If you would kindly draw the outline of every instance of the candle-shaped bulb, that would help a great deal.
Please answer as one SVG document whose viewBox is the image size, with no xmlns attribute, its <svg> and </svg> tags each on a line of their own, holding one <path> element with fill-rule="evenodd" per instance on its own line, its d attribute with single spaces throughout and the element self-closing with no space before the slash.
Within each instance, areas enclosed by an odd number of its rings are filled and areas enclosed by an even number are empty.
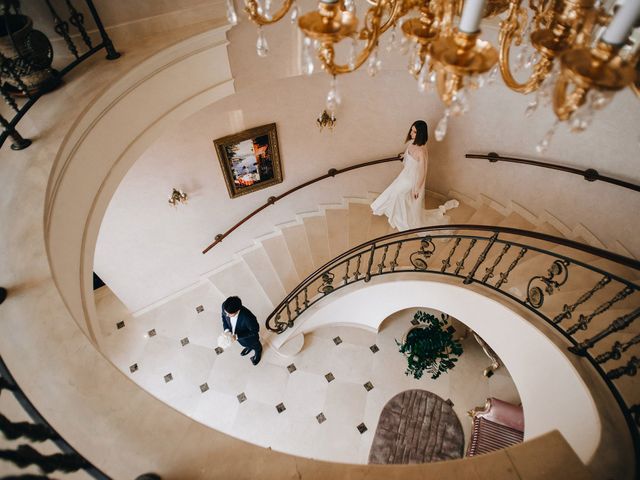
<svg viewBox="0 0 640 480">
<path fill-rule="evenodd" d="M 602 37 L 603 41 L 612 45 L 621 45 L 625 43 L 635 24 L 640 18 L 640 0 L 625 0 L 625 2 L 621 5 L 604 33 Z"/>
<path fill-rule="evenodd" d="M 476 33 L 479 29 L 479 25 L 485 10 L 485 4 L 486 0 L 465 0 L 459 26 L 459 30 L 466 33 Z"/>
</svg>

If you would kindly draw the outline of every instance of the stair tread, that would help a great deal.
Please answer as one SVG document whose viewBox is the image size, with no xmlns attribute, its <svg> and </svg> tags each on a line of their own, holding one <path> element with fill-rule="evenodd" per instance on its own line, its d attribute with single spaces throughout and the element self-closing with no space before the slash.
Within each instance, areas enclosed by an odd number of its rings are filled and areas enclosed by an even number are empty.
<svg viewBox="0 0 640 480">
<path fill-rule="evenodd" d="M 275 269 L 281 283 L 286 291 L 290 291 L 297 286 L 300 280 L 285 240 L 282 235 L 278 235 L 262 240 L 261 244 L 264 250 Z"/>
<path fill-rule="evenodd" d="M 299 278 L 304 279 L 315 270 L 311 256 L 310 249 L 306 234 L 305 228 L 303 224 L 298 224 L 286 227 L 281 230 L 292 259 Z"/>
<path fill-rule="evenodd" d="M 325 213 L 327 225 L 327 233 L 330 253 L 332 257 L 334 257 L 347 250 L 349 246 L 349 240 L 348 236 L 349 230 L 349 210 L 345 208 L 346 209 L 327 209 Z"/>
</svg>

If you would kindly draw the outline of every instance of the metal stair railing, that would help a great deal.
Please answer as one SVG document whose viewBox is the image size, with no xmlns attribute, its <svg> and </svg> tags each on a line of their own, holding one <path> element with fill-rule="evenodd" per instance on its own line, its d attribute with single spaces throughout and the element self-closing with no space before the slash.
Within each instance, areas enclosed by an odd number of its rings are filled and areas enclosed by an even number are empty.
<svg viewBox="0 0 640 480">
<path fill-rule="evenodd" d="M 640 261 L 570 240 L 536 232 L 504 227 L 476 225 L 440 225 L 394 233 L 371 240 L 348 250 L 316 270 L 291 291 L 266 319 L 266 328 L 279 334 L 294 326 L 307 309 L 334 292 L 359 282 L 368 282 L 376 276 L 413 272 L 459 278 L 464 285 L 475 285 L 489 289 L 523 306 L 550 325 L 566 339 L 568 351 L 587 360 L 598 373 L 613 395 L 625 418 L 633 440 L 636 458 L 640 458 L 640 398 L 628 379 L 635 376 L 640 366 L 640 355 L 632 353 L 640 342 L 640 334 L 634 333 L 633 325 L 640 316 Z M 596 261 L 607 264 L 603 266 L 591 265 Z M 561 294 L 561 301 L 554 301 Z"/>
</svg>

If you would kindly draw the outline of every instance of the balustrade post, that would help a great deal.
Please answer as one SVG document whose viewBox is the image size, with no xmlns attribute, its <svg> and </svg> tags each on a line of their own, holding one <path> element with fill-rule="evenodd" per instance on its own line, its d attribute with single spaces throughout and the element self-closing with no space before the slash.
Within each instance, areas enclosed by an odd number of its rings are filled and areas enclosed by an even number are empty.
<svg viewBox="0 0 640 480">
<path fill-rule="evenodd" d="M 7 135 L 12 138 L 13 142 L 11 145 L 11 149 L 15 151 L 24 149 L 28 147 L 33 142 L 29 139 L 26 139 L 21 136 L 14 127 L 12 127 L 6 119 L 0 114 L 0 125 L 2 125 L 4 132 Z"/>
<path fill-rule="evenodd" d="M 86 3 L 92 16 L 101 36 L 105 49 L 107 52 L 106 60 L 113 60 L 118 59 L 121 55 L 115 48 L 111 40 L 106 31 L 92 0 L 85 0 Z"/>
<path fill-rule="evenodd" d="M 375 243 L 371 245 L 369 258 L 366 272 L 364 282 L 369 282 L 371 278 L 371 270 L 373 263 L 376 245 L 375 244 Z"/>
<path fill-rule="evenodd" d="M 475 264 L 463 282 L 464 284 L 468 284 L 472 283 L 475 274 L 480 265 L 484 262 L 489 251 L 498 237 L 498 233 L 494 233 L 491 237 L 487 245 L 484 250 L 480 254 Z"/>
</svg>

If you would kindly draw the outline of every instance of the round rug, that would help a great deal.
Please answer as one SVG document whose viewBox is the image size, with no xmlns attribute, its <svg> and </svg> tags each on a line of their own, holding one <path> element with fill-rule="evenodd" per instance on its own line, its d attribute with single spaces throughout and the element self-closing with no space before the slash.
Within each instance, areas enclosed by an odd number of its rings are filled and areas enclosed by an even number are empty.
<svg viewBox="0 0 640 480">
<path fill-rule="evenodd" d="M 381 413 L 369 456 L 369 464 L 409 464 L 424 463 L 461 458 L 463 454 L 464 436 L 461 424 L 451 405 L 435 394 L 424 390 L 408 390 L 398 394 L 388 401 Z"/>
</svg>

